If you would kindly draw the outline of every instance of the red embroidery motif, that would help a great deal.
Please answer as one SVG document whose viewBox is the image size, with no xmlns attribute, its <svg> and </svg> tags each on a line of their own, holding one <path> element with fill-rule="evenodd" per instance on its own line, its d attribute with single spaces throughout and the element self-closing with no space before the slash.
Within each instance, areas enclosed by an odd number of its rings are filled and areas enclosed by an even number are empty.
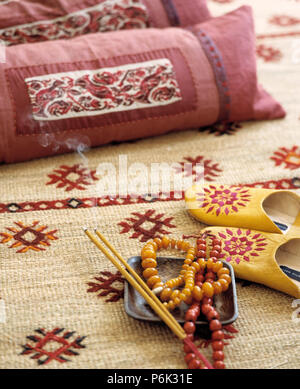
<svg viewBox="0 0 300 389">
<path fill-rule="evenodd" d="M 145 28 L 149 26 L 148 15 L 147 9 L 141 0 L 107 0 L 97 5 L 51 20 L 41 21 L 10 27 L 0 30 L 0 40 L 7 46 L 19 44 L 59 39 L 66 39 L 85 34 L 96 32 L 104 32 L 124 29 Z"/>
<path fill-rule="evenodd" d="M 197 202 L 200 208 L 202 208 L 208 213 L 212 213 L 217 216 L 222 215 L 228 215 L 231 213 L 235 213 L 239 211 L 240 207 L 245 207 L 250 200 L 249 190 L 245 188 L 241 187 L 233 187 L 227 188 L 222 185 L 217 188 L 213 185 L 209 185 L 209 187 L 204 188 L 204 192 L 197 193 Z"/>
<path fill-rule="evenodd" d="M 15 222 L 15 225 L 20 228 L 12 227 L 6 229 L 11 232 L 8 233 L 0 233 L 0 237 L 4 238 L 0 241 L 1 245 L 9 242 L 12 243 L 10 248 L 19 248 L 18 253 L 24 253 L 29 250 L 40 251 L 45 250 L 46 247 L 50 246 L 50 241 L 59 239 L 54 235 L 57 231 L 57 230 L 48 231 L 50 232 L 44 231 L 49 227 L 45 226 L 38 226 L 39 222 L 40 221 L 36 221 L 30 226 L 25 225 L 21 222 Z"/>
<path fill-rule="evenodd" d="M 120 222 L 119 224 L 122 228 L 121 234 L 127 233 L 133 230 L 133 234 L 129 237 L 131 238 L 140 239 L 141 242 L 145 242 L 156 237 L 160 237 L 160 235 L 170 234 L 170 232 L 165 229 L 165 227 L 172 228 L 177 228 L 171 222 L 173 218 L 171 217 L 163 219 L 164 214 L 163 213 L 155 215 L 155 210 L 148 210 L 144 213 L 132 212 L 133 217 L 127 218 L 126 217 L 126 221 Z"/>
<path fill-rule="evenodd" d="M 101 297 L 111 296 L 104 302 L 116 302 L 123 298 L 124 294 L 124 280 L 120 272 L 112 273 L 108 271 L 102 271 L 100 277 L 93 278 L 98 282 L 89 282 L 87 285 L 91 287 L 86 292 L 93 293 L 98 293 L 100 290 L 101 292 L 96 296 Z M 121 288 L 117 288 L 113 285 L 117 283 L 121 285 Z"/>
<path fill-rule="evenodd" d="M 261 234 L 251 232 L 251 230 L 243 231 L 240 228 L 235 231 L 230 229 L 226 229 L 225 233 L 218 233 L 219 237 L 222 238 L 222 250 L 226 252 L 221 255 L 220 258 L 224 258 L 228 262 L 234 261 L 238 264 L 243 260 L 250 263 L 251 257 L 257 257 L 261 251 L 264 251 L 267 245 L 266 240 Z"/>
<path fill-rule="evenodd" d="M 99 179 L 95 176 L 96 172 L 95 170 L 90 170 L 86 168 L 79 164 L 72 165 L 74 166 L 61 165 L 59 169 L 54 170 L 54 174 L 49 174 L 48 176 L 51 180 L 45 184 L 50 185 L 57 184 L 57 188 L 65 188 L 65 191 L 70 191 L 74 189 L 83 190 L 87 190 L 86 186 L 91 185 L 93 181 L 97 181 Z"/>
<path fill-rule="evenodd" d="M 276 151 L 271 158 L 271 160 L 275 161 L 276 166 L 285 165 L 284 167 L 287 169 L 294 170 L 300 168 L 300 149 L 298 146 L 294 146 L 290 149 L 289 149 L 285 147 L 278 148 L 280 149 Z"/>
<path fill-rule="evenodd" d="M 260 44 L 256 47 L 256 51 L 257 55 L 261 58 L 266 62 L 274 62 L 278 61 L 282 58 L 282 54 L 280 51 L 280 50 Z"/>
<path fill-rule="evenodd" d="M 240 123 L 232 122 L 225 122 L 223 123 L 217 123 L 211 126 L 205 127 L 199 129 L 200 132 L 208 132 L 211 134 L 215 134 L 215 136 L 232 135 L 234 135 L 238 130 L 242 128 L 242 126 Z"/>
<path fill-rule="evenodd" d="M 285 15 L 281 15 L 277 16 L 273 16 L 270 20 L 270 23 L 273 24 L 283 27 L 288 26 L 297 25 L 295 24 L 300 24 L 300 19 L 298 18 L 293 17 Z"/>
<path fill-rule="evenodd" d="M 172 104 L 181 100 L 181 93 L 175 75 L 173 66 L 169 59 L 164 58 L 136 64 L 128 64 L 117 67 L 95 70 L 84 70 L 40 76 L 25 79 L 32 105 L 33 116 L 35 120 L 55 120 L 85 116 L 89 116 L 140 109 Z"/>
<path fill-rule="evenodd" d="M 114 125 L 120 126 L 141 120 L 149 121 L 190 112 L 197 109 L 197 95 L 191 71 L 181 51 L 177 48 L 166 48 L 145 52 L 131 54 L 129 60 L 128 55 L 100 58 L 96 60 L 80 61 L 69 63 L 56 63 L 26 67 L 11 68 L 7 69 L 7 78 L 12 95 L 12 99 L 18 102 L 24 109 L 16 111 L 15 134 L 22 136 L 40 134 L 37 139 L 41 145 L 53 145 L 53 150 L 64 149 L 74 150 L 82 138 L 87 147 L 90 142 L 84 134 L 84 129 L 105 128 Z M 61 88 L 61 82 L 47 93 L 45 88 L 41 87 L 40 94 L 37 90 L 31 98 L 35 99 L 38 95 L 38 103 L 42 109 L 44 103 L 48 102 L 45 111 L 49 117 L 49 108 L 55 110 L 51 114 L 50 120 L 34 117 L 32 113 L 32 107 L 26 82 L 15 83 L 16 76 L 28 81 L 38 79 L 42 83 L 43 77 L 49 80 L 53 73 L 55 78 L 64 78 L 64 84 L 67 80 L 62 75 L 72 76 L 72 80 L 80 78 L 78 72 L 89 75 L 88 79 L 84 79 L 82 86 L 78 85 L 71 90 L 69 95 L 62 95 L 61 99 L 55 95 Z M 113 75 L 131 66 L 134 67 L 134 72 L 129 71 L 124 75 L 126 84 L 112 82 L 107 84 L 113 80 L 104 74 L 105 69 Z M 64 109 L 55 116 L 56 109 L 51 106 L 60 101 L 64 102 L 58 106 L 65 107 L 65 102 L 69 102 L 76 111 L 64 113 Z M 145 74 L 145 79 L 141 78 L 142 73 L 138 73 L 139 79 L 130 77 L 140 68 Z M 103 77 L 94 84 L 89 82 L 97 74 Z M 159 74 L 150 73 L 156 68 L 163 71 Z M 66 133 L 74 130 L 73 134 L 70 139 Z M 57 133 L 66 134 L 58 140 Z M 134 81 L 132 85 L 127 83 L 129 78 Z M 182 98 L 175 97 L 178 90 Z M 146 75 L 147 71 L 152 75 L 147 79 Z M 168 68 L 164 70 L 164 64 L 168 64 Z M 121 99 L 117 101 L 112 101 L 117 97 Z M 95 105 L 88 102 L 95 100 Z M 117 84 L 118 88 L 111 91 Z M 63 92 L 68 93 L 68 87 Z M 173 92 L 175 96 L 168 96 Z M 125 106 L 133 101 L 129 107 Z M 123 87 L 124 94 L 120 93 Z M 76 131 L 76 139 L 73 137 Z M 104 36 L 100 33 L 99 38 Z M 147 69 L 143 68 L 146 63 Z M 75 142 L 79 135 L 78 142 Z M 137 101 L 139 96 L 141 101 Z M 105 114 L 106 106 L 108 110 Z M 161 67 L 157 64 L 161 63 Z"/>
<path fill-rule="evenodd" d="M 204 156 L 198 156 L 194 158 L 190 157 L 186 157 L 184 158 L 184 162 L 180 162 L 180 165 L 184 168 L 185 163 L 189 162 L 192 166 L 192 170 L 188 169 L 185 173 L 186 178 L 187 177 L 193 175 L 195 176 L 196 180 L 200 180 L 203 176 L 203 167 L 204 169 L 204 179 L 208 181 L 212 181 L 222 173 L 222 169 L 220 169 L 219 164 L 215 163 L 211 160 L 207 158 L 206 160 Z M 182 168 L 176 167 L 175 169 L 177 173 L 182 173 Z M 197 165 L 201 166 L 200 167 L 199 171 L 197 171 Z"/>
<path fill-rule="evenodd" d="M 70 359 L 65 358 L 64 355 L 69 356 L 77 356 L 80 354 L 74 350 L 85 348 L 86 346 L 81 344 L 86 337 L 78 337 L 70 343 L 69 339 L 76 333 L 67 331 L 62 335 L 58 335 L 65 329 L 61 328 L 56 328 L 49 332 L 46 332 L 45 329 L 38 329 L 34 331 L 40 335 L 32 335 L 27 337 L 33 344 L 26 343 L 26 344 L 22 346 L 23 350 L 20 355 L 29 355 L 33 354 L 30 358 L 36 360 L 39 365 L 44 365 L 48 364 L 52 361 L 55 360 L 61 363 L 64 363 L 70 361 Z M 57 348 L 53 351 L 48 351 L 45 346 L 50 343 L 57 343 Z"/>
</svg>

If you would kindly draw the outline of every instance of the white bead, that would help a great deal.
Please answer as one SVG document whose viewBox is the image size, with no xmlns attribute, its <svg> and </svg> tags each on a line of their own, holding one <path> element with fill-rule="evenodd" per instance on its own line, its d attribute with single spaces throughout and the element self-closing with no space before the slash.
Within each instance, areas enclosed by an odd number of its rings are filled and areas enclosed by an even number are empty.
<svg viewBox="0 0 300 389">
<path fill-rule="evenodd" d="M 160 294 L 162 292 L 163 288 L 164 287 L 159 287 L 155 288 L 152 292 L 156 295 Z"/>
</svg>

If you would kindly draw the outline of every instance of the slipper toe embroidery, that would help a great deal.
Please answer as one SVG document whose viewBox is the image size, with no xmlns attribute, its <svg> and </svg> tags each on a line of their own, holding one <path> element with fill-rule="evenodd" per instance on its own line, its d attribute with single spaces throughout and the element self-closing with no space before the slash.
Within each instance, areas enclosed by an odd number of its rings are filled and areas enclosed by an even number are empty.
<svg viewBox="0 0 300 389">
<path fill-rule="evenodd" d="M 212 227 L 208 227 L 201 231 L 220 240 L 222 249 L 220 259 L 231 264 L 237 278 L 248 281 L 258 283 L 300 299 L 300 281 L 294 278 L 298 275 L 300 280 L 300 238 L 248 229 L 236 228 Z M 288 269 L 283 268 L 284 265 Z"/>
<path fill-rule="evenodd" d="M 256 188 L 252 188 L 245 186 L 232 186 L 213 184 L 195 185 L 188 189 L 185 194 L 185 201 L 190 214 L 203 223 L 209 225 L 246 228 L 273 233 L 286 234 L 291 230 L 297 228 L 298 233 L 300 233 L 300 197 L 295 192 L 288 190 L 283 190 Z"/>
</svg>

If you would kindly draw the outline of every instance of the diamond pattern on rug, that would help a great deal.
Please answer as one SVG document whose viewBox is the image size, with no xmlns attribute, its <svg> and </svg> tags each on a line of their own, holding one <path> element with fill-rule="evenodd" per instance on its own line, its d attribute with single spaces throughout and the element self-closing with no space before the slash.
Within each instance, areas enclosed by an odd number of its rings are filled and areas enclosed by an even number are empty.
<svg viewBox="0 0 300 389">
<path fill-rule="evenodd" d="M 208 132 L 209 134 L 213 134 L 216 136 L 230 135 L 234 135 L 238 130 L 242 128 L 241 124 L 237 122 L 226 122 L 222 123 L 217 123 L 210 126 L 204 127 L 199 128 L 199 132 Z"/>
<path fill-rule="evenodd" d="M 122 277 L 120 272 L 112 273 L 108 271 L 102 271 L 100 277 L 93 277 L 98 282 L 89 282 L 87 285 L 91 287 L 86 292 L 93 293 L 98 293 L 97 296 L 100 297 L 105 297 L 110 296 L 104 302 L 116 302 L 123 298 L 124 294 L 124 278 Z M 121 287 L 117 288 L 115 284 L 121 284 Z"/>
<path fill-rule="evenodd" d="M 268 21 L 272 24 L 277 25 L 281 27 L 291 26 L 295 25 L 300 24 L 300 19 L 287 15 L 275 15 Z"/>
<path fill-rule="evenodd" d="M 86 168 L 79 164 L 72 165 L 74 166 L 61 165 L 59 169 L 55 169 L 53 173 L 48 175 L 51 180 L 45 184 L 48 185 L 53 185 L 57 184 L 56 188 L 65 188 L 65 191 L 70 191 L 74 189 L 81 190 L 86 190 L 88 185 L 92 185 L 93 182 L 99 180 L 95 175 L 97 171 Z"/>
<path fill-rule="evenodd" d="M 300 168 L 300 149 L 299 147 L 295 145 L 289 149 L 285 147 L 282 147 L 275 151 L 272 157 L 271 156 L 271 160 L 275 161 L 275 165 L 277 166 L 284 165 L 284 168 L 288 169 L 293 170 Z"/>
<path fill-rule="evenodd" d="M 198 156 L 194 158 L 190 157 L 185 157 L 183 161 L 179 163 L 183 168 L 176 167 L 175 170 L 178 173 L 182 173 L 185 164 L 189 162 L 192 166 L 192 170 L 188 169 L 185 173 L 185 177 L 188 177 L 192 175 L 195 176 L 196 180 L 203 178 L 203 172 L 201 168 L 200 171 L 197 171 L 197 165 L 204 167 L 204 179 L 208 181 L 214 181 L 222 173 L 222 169 L 220 169 L 219 164 L 214 162 L 210 159 L 207 159 L 203 156 Z"/>
<path fill-rule="evenodd" d="M 31 226 L 24 225 L 22 222 L 17 222 L 13 223 L 19 228 L 13 227 L 9 227 L 5 228 L 10 232 L 8 233 L 4 232 L 0 233 L 0 237 L 2 236 L 1 244 L 12 243 L 8 248 L 19 248 L 18 253 L 24 253 L 28 251 L 28 250 L 39 251 L 45 250 L 46 247 L 50 246 L 50 241 L 59 239 L 54 235 L 58 230 L 44 231 L 49 227 L 45 226 L 38 226 L 40 222 L 35 220 Z"/>
<path fill-rule="evenodd" d="M 27 343 L 22 346 L 23 350 L 20 355 L 29 355 L 33 354 L 30 359 L 35 359 L 39 365 L 44 365 L 49 363 L 54 360 L 63 363 L 70 361 L 70 359 L 65 358 L 64 355 L 71 356 L 77 356 L 80 354 L 73 349 L 81 349 L 87 347 L 81 343 L 86 337 L 78 337 L 70 343 L 69 339 L 74 335 L 75 332 L 66 331 L 63 335 L 59 335 L 65 328 L 56 328 L 49 332 L 46 332 L 45 329 L 38 329 L 34 331 L 40 335 L 33 335 L 27 336 L 27 339 L 34 343 L 32 344 Z M 47 345 L 48 349 L 45 349 Z"/>
<path fill-rule="evenodd" d="M 281 60 L 282 56 L 282 55 L 281 51 L 272 47 L 261 44 L 258 44 L 256 48 L 256 53 L 258 57 L 263 59 L 266 62 L 277 62 Z"/>
<path fill-rule="evenodd" d="M 171 223 L 173 217 L 163 219 L 165 213 L 156 214 L 155 210 L 150 209 L 142 213 L 136 212 L 132 212 L 133 217 L 126 218 L 125 221 L 120 222 L 119 225 L 124 229 L 119 233 L 123 234 L 133 232 L 130 238 L 140 239 L 141 242 L 145 242 L 150 239 L 163 235 L 171 233 L 164 227 L 171 228 L 176 228 L 176 226 Z"/>
</svg>

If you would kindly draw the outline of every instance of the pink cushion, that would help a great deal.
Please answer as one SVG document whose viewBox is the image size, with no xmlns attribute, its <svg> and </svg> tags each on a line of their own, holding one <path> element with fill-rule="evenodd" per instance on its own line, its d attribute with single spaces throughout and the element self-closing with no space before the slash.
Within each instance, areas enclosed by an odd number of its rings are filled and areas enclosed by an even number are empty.
<svg viewBox="0 0 300 389">
<path fill-rule="evenodd" d="M 283 117 L 285 113 L 281 105 L 257 84 L 255 48 L 255 39 L 251 7 L 245 6 L 233 12 L 193 27 L 193 32 L 178 28 L 125 31 L 103 34 L 96 33 L 68 40 L 11 46 L 7 50 L 7 64 L 0 66 L 0 83 L 3 87 L 0 96 L 0 161 L 14 162 L 71 151 L 71 144 L 88 139 L 91 146 L 98 146 L 114 141 L 121 141 L 163 134 L 167 132 L 207 126 L 221 120 L 228 121 L 259 119 L 271 119 Z"/>
<path fill-rule="evenodd" d="M 155 27 L 186 26 L 198 23 L 208 19 L 210 15 L 207 7 L 206 0 L 45 0 L 35 1 L 23 0 L 21 1 L 14 1 L 0 6 L 0 38 L 7 46 L 24 43 L 40 42 L 40 41 L 70 38 L 88 33 L 103 32 L 124 29 Z"/>
</svg>

